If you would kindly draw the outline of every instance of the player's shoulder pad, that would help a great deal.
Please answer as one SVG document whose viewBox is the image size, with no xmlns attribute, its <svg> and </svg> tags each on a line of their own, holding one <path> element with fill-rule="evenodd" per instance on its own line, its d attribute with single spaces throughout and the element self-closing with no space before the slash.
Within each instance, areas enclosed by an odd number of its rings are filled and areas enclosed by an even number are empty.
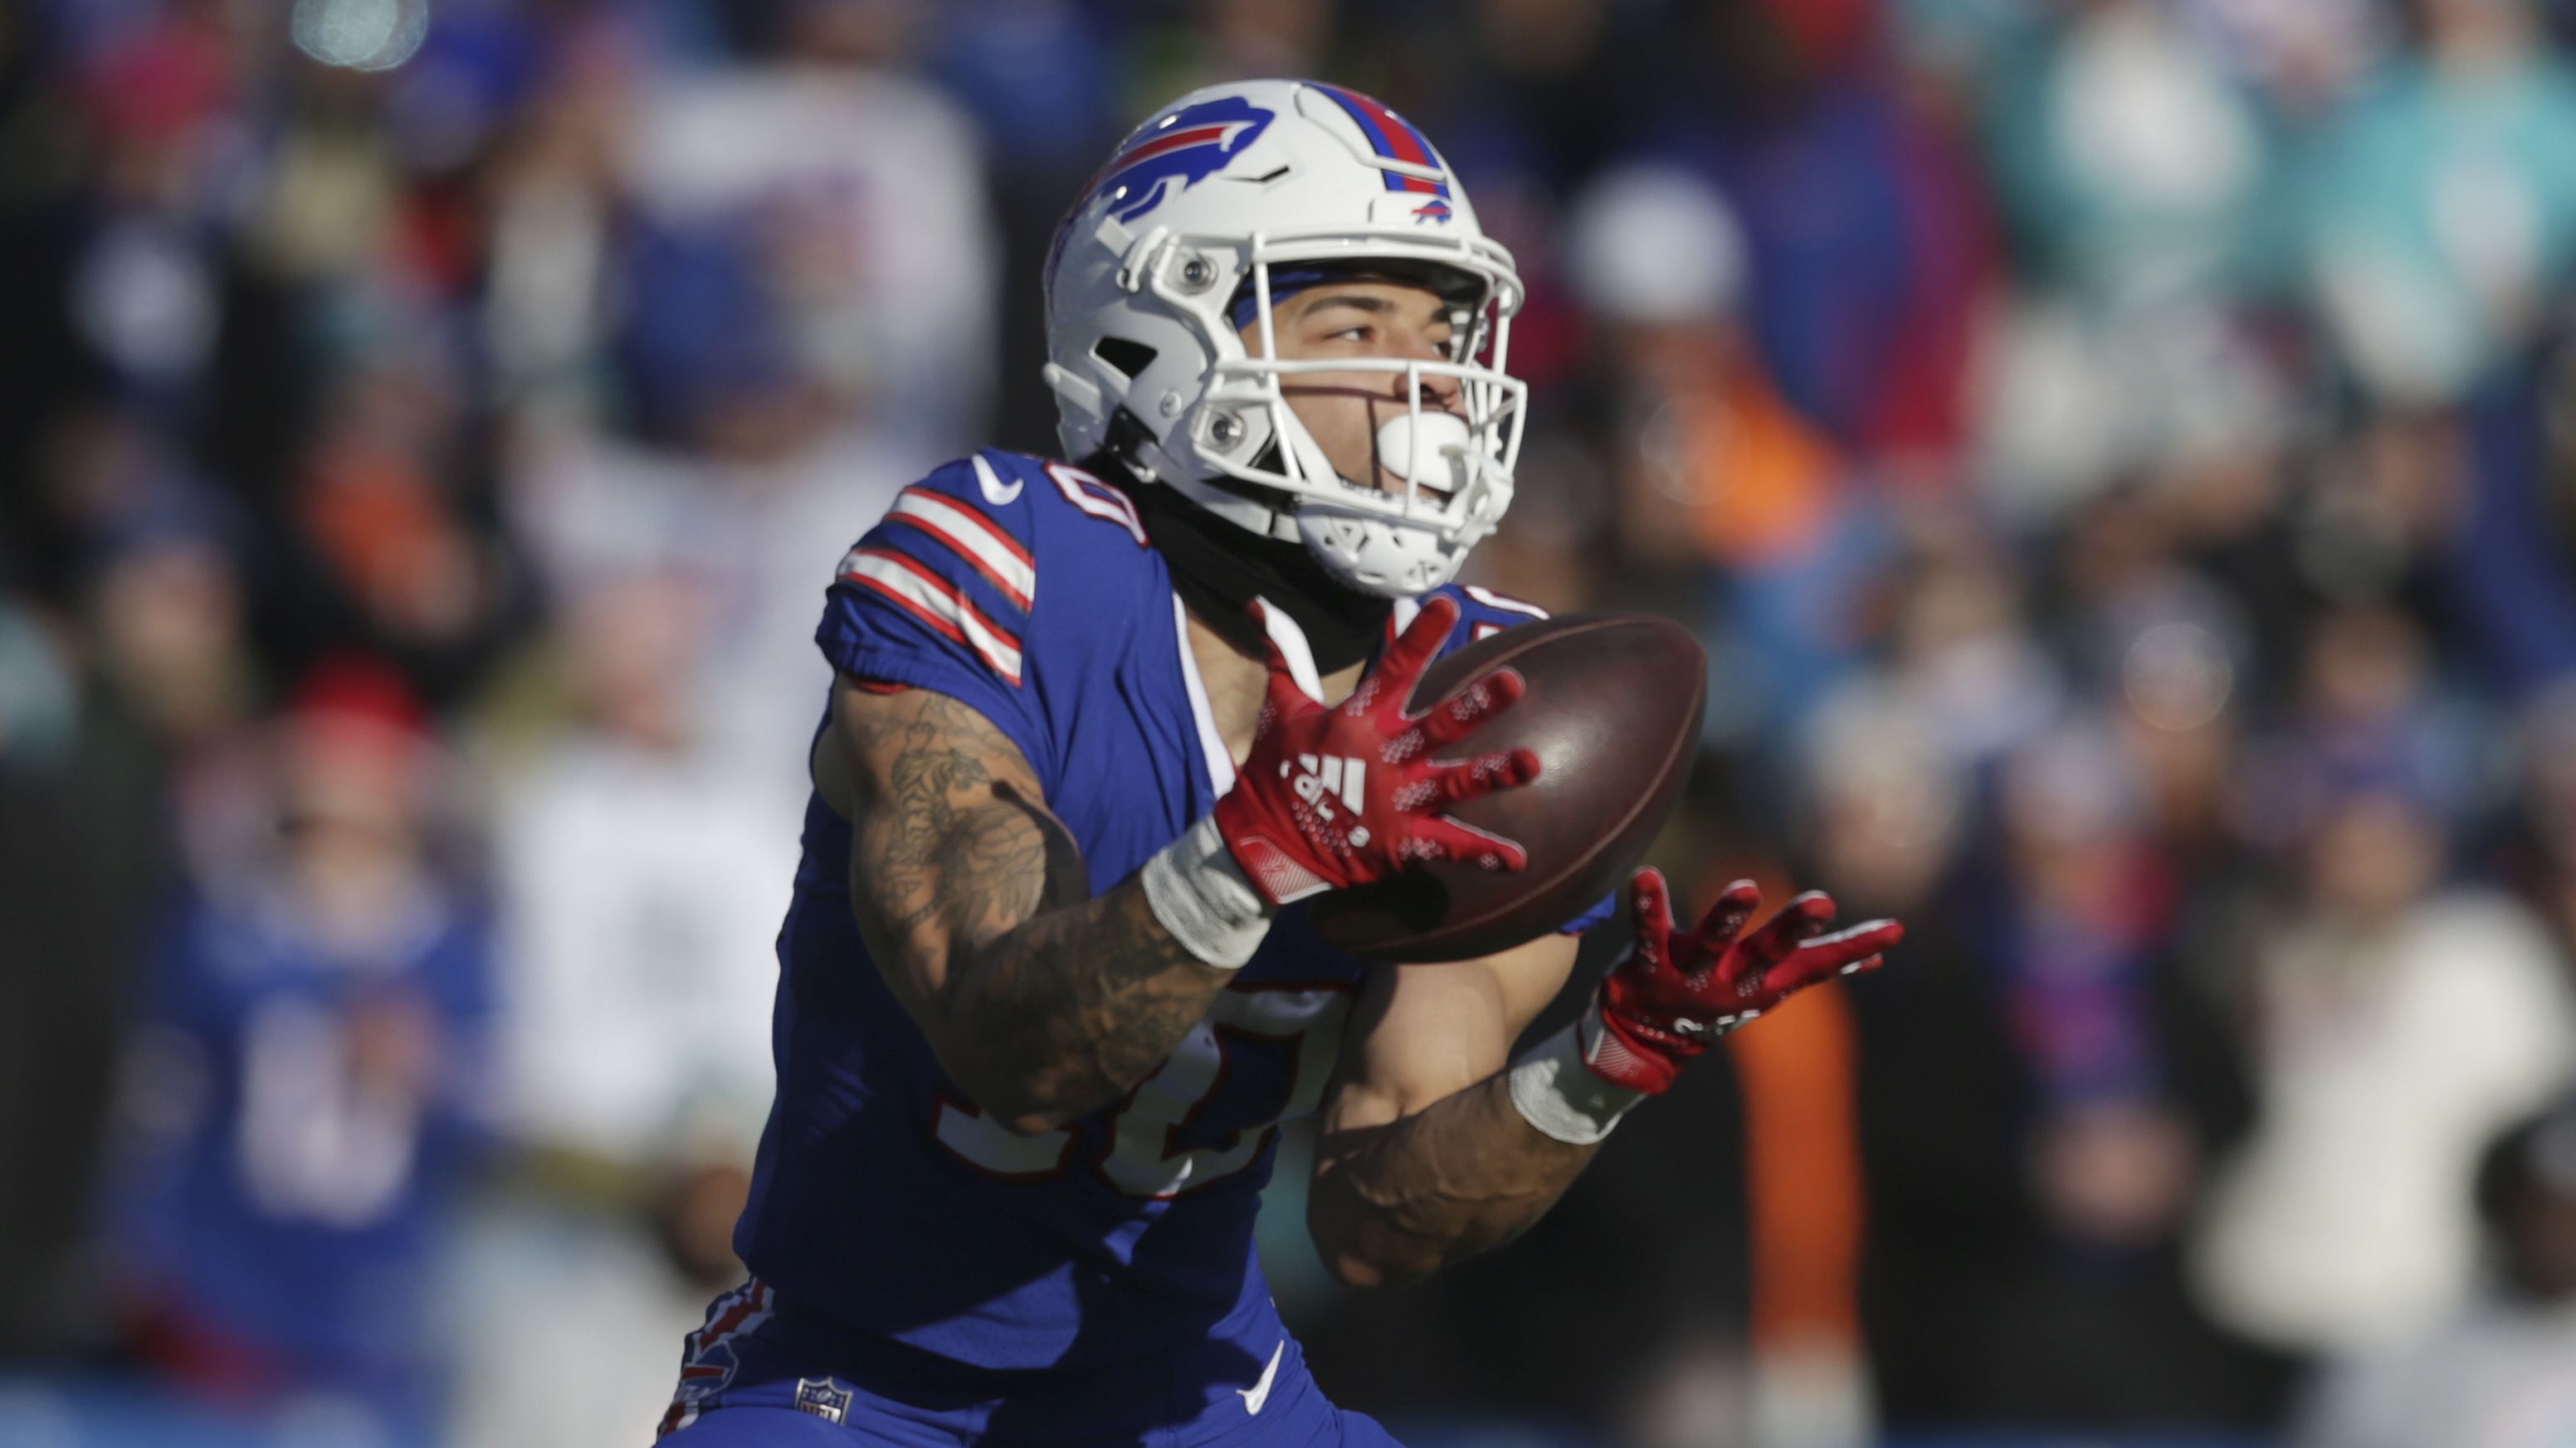
<svg viewBox="0 0 2576 1448">
<path fill-rule="evenodd" d="M 1468 645 L 1507 628 L 1546 619 L 1550 613 L 1538 605 L 1476 585 L 1452 583 L 1435 590 L 1419 599 L 1399 604 L 1393 622 L 1398 630 L 1409 624 L 1420 603 L 1435 597 L 1446 597 L 1457 603 L 1461 612 L 1457 625 L 1443 647 L 1443 653 Z"/>
</svg>

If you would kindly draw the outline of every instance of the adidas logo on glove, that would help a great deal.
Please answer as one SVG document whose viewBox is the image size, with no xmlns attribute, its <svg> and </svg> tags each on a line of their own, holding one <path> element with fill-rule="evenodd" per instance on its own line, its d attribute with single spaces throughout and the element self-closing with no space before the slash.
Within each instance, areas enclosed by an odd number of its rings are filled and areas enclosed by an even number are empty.
<svg viewBox="0 0 2576 1448">
<path fill-rule="evenodd" d="M 1335 818 L 1330 799 L 1337 798 L 1355 817 L 1364 811 L 1365 762 L 1358 757 L 1298 754 L 1293 762 L 1282 759 L 1279 776 L 1286 780 L 1296 771 L 1291 787 L 1298 797 L 1327 820 Z M 1366 845 L 1364 827 L 1355 826 L 1351 845 Z"/>
</svg>

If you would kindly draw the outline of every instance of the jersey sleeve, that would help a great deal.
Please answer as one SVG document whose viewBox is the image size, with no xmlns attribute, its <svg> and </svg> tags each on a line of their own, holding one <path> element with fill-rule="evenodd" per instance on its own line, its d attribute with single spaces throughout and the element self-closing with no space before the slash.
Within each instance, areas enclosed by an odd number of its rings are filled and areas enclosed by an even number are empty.
<svg viewBox="0 0 2576 1448">
<path fill-rule="evenodd" d="M 1032 681 L 1026 642 L 1038 584 L 1031 507 L 1016 472 L 979 455 L 947 465 L 899 494 L 886 516 L 846 553 L 830 586 L 815 641 L 836 669 L 859 679 L 931 689 L 973 707 L 1015 744 L 1050 789 L 1056 774 L 1050 738 Z"/>
<path fill-rule="evenodd" d="M 1460 620 L 1442 650 L 1443 655 L 1512 627 L 1549 618 L 1548 609 L 1481 586 L 1452 584 L 1439 589 L 1434 596 L 1447 596 L 1460 606 Z"/>
<path fill-rule="evenodd" d="M 1617 909 L 1618 897 L 1615 892 L 1600 899 L 1573 920 L 1559 927 L 1557 934 L 1580 936 L 1607 923 Z"/>
<path fill-rule="evenodd" d="M 1448 596 L 1460 606 L 1460 618 L 1441 650 L 1441 657 L 1511 627 L 1548 618 L 1550 613 L 1542 607 L 1480 586 L 1451 584 L 1437 591 L 1436 596 Z M 1580 935 L 1607 922 L 1615 912 L 1618 898 L 1614 891 L 1559 928 L 1559 934 Z M 1399 630 L 1411 621 L 1411 609 L 1400 607 L 1392 625 Z"/>
</svg>

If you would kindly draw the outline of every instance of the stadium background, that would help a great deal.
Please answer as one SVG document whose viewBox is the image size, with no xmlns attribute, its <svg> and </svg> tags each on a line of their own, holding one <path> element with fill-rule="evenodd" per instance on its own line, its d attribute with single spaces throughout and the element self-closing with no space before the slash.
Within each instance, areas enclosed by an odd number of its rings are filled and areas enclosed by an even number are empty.
<svg viewBox="0 0 2576 1448">
<path fill-rule="evenodd" d="M 1531 285 L 1515 358 L 1536 399 L 1519 500 L 1475 576 L 1556 608 L 1653 608 L 1694 624 L 1716 662 L 1704 765 L 1658 856 L 1696 899 L 1739 871 L 1912 922 L 1891 969 L 1786 1009 L 1630 1122 L 1558 1212 L 1518 1244 L 1417 1290 L 1346 1297 L 1302 1254 L 1289 1177 L 1267 1256 L 1327 1386 L 1415 1442 L 1688 1448 L 2036 1442 L 2537 1446 L 2576 1431 L 2576 1116 L 2488 1143 L 2562 1094 L 2576 1054 L 2576 378 L 2566 354 L 2576 256 L 2576 8 L 2516 0 L 1208 0 L 24 0 L 0 26 L 0 1444 L 640 1445 L 709 1289 L 768 1090 L 762 1030 L 822 665 L 806 641 L 832 562 L 905 480 L 978 442 L 1050 448 L 1035 274 L 1053 220 L 1124 126 L 1190 84 L 1243 75 L 1323 75 L 1379 94 L 1439 141 Z"/>
</svg>

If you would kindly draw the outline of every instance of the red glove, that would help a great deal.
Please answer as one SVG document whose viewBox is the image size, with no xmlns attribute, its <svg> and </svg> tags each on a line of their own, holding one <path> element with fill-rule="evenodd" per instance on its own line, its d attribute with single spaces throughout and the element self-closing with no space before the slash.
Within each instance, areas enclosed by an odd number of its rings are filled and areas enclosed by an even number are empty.
<svg viewBox="0 0 2576 1448">
<path fill-rule="evenodd" d="M 1458 620 L 1458 605 L 1446 598 L 1431 600 L 1346 700 L 1329 710 L 1299 687 L 1276 641 L 1270 641 L 1268 694 L 1249 756 L 1233 788 L 1215 805 L 1214 819 L 1227 847 L 1257 891 L 1276 906 L 1322 891 L 1371 883 L 1417 860 L 1466 860 L 1489 870 L 1519 870 L 1527 861 L 1521 846 L 1440 813 L 1445 807 L 1536 779 L 1540 761 L 1528 748 L 1451 761 L 1433 757 L 1522 696 L 1523 680 L 1509 668 L 1488 673 L 1421 716 L 1405 713 L 1406 700 Z"/>
<path fill-rule="evenodd" d="M 1676 932 L 1664 877 L 1649 867 L 1632 878 L 1631 909 L 1637 934 L 1630 951 L 1605 974 L 1591 1011 L 1578 1025 L 1583 1059 L 1602 1080 L 1631 1091 L 1657 1095 L 1671 1087 L 1683 1065 L 1723 1034 L 1749 1023 L 1790 995 L 1820 981 L 1878 967 L 1881 952 L 1903 938 L 1904 927 L 1894 920 L 1873 920 L 1826 935 L 1836 907 L 1822 891 L 1799 894 L 1749 937 L 1736 938 L 1761 901 L 1755 884 L 1741 879 L 1729 886 L 1693 932 Z"/>
</svg>

